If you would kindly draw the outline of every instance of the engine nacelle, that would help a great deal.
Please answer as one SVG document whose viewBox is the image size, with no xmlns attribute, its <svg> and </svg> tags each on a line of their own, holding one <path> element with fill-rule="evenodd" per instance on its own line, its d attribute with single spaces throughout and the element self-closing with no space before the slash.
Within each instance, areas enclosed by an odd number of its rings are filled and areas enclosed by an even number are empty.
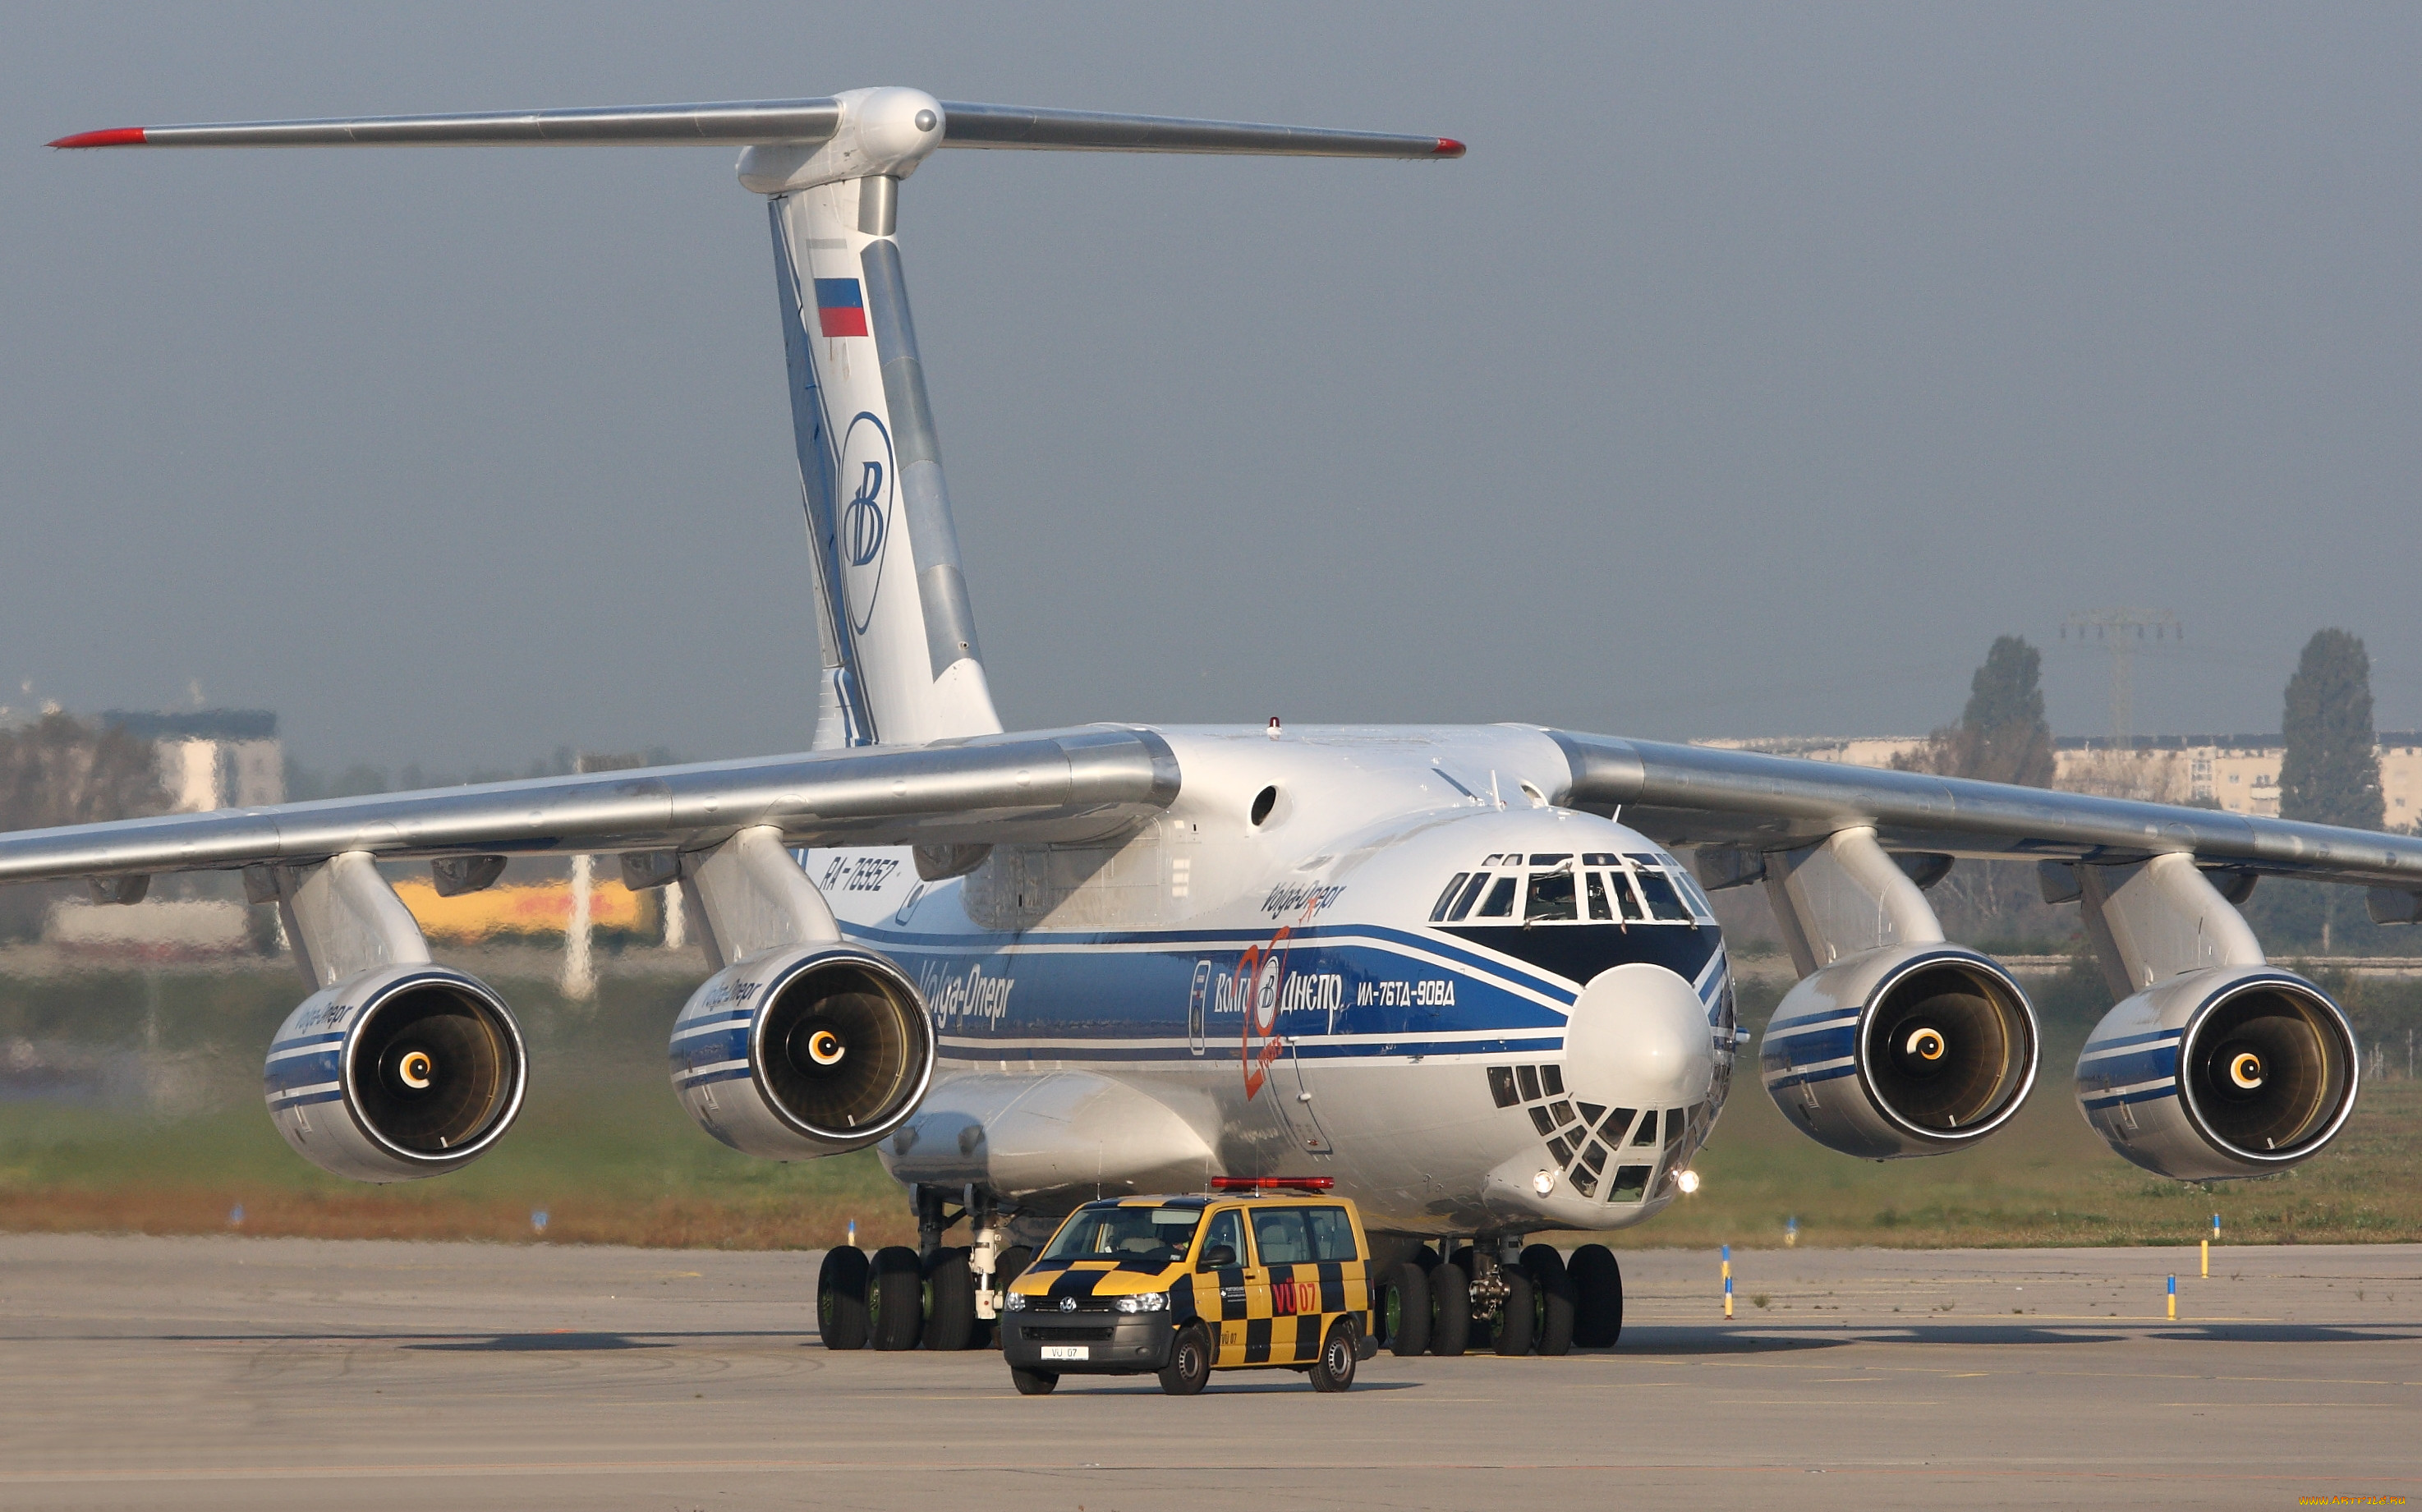
<svg viewBox="0 0 2422 1512">
<path fill-rule="evenodd" d="M 2341 1008 L 2315 984 L 2290 973 L 2261 967 L 2235 967 L 2187 972 L 2121 1001 L 2093 1031 L 2078 1063 L 2076 1087 L 2081 1111 L 2121 1157 L 2157 1173 L 2183 1180 L 2252 1176 L 2287 1169 L 2319 1153 L 2342 1127 L 2356 1100 L 2359 1058 L 2351 1026 Z"/>
<path fill-rule="evenodd" d="M 1804 978 L 1783 999 L 1760 1041 L 1761 1070 L 1767 1088 L 1787 1118 L 1816 1142 L 1846 1154 L 1879 1159 L 1943 1153 L 1974 1142 L 2013 1116 L 2035 1082 L 2038 1037 L 2031 1009 L 2016 981 L 1997 963 L 1974 952 L 1940 945 L 1885 947 L 1845 958 Z"/>
<path fill-rule="evenodd" d="M 915 1112 L 930 1083 L 936 1053 L 931 1023 L 916 984 L 889 958 L 858 947 L 829 945 L 774 950 L 729 967 L 700 986 L 676 1019 L 669 1048 L 672 1083 L 684 1106 L 706 1132 L 739 1151 L 778 1159 L 798 1159 L 849 1152 L 881 1141 Z"/>
<path fill-rule="evenodd" d="M 323 1170 L 368 1182 L 391 1182 L 440 1174 L 460 1168 L 485 1152 L 502 1136 L 521 1109 L 527 1086 L 527 1059 L 518 1030 L 501 1000 L 487 985 L 461 972 L 422 963 L 376 969 L 313 995 L 290 1015 L 276 1033 L 264 1066 L 264 1094 L 273 1120 L 292 1149 Z"/>
</svg>

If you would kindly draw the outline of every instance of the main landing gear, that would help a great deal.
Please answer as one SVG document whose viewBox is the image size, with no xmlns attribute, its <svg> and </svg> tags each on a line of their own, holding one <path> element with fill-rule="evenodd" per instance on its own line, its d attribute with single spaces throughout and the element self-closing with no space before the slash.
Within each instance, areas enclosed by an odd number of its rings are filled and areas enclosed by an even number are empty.
<svg viewBox="0 0 2422 1512">
<path fill-rule="evenodd" d="M 1004 1246 L 998 1206 L 970 1187 L 959 1212 L 950 1214 L 936 1189 L 920 1187 L 912 1199 L 920 1220 L 920 1247 L 889 1246 L 870 1253 L 857 1247 L 838 1246 L 826 1252 L 817 1284 L 817 1322 L 827 1349 L 958 1350 L 997 1346 L 993 1326 L 1008 1285 L 1032 1258 L 1030 1249 Z M 942 1236 L 962 1220 L 971 1221 L 972 1243 L 965 1248 L 945 1247 Z"/>
<path fill-rule="evenodd" d="M 1460 1355 L 1475 1348 L 1489 1348 L 1501 1355 L 1564 1355 L 1574 1347 L 1612 1347 L 1620 1335 L 1623 1306 L 1620 1268 L 1612 1252 L 1598 1243 L 1581 1247 L 1568 1261 L 1546 1243 L 1523 1246 L 1518 1236 L 1499 1236 L 1454 1249 L 1444 1260 L 1426 1244 L 1376 1279 L 1374 1303 L 1382 1342 L 1399 1355 Z"/>
</svg>

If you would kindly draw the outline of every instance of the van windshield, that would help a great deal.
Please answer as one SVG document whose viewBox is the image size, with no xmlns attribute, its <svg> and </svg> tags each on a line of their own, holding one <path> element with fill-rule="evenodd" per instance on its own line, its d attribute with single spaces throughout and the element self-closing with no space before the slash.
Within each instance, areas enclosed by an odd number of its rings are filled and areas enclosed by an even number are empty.
<svg viewBox="0 0 2422 1512">
<path fill-rule="evenodd" d="M 1185 1257 L 1201 1217 L 1198 1209 L 1119 1205 L 1082 1207 L 1063 1224 L 1046 1250 L 1043 1259 L 1084 1259 L 1140 1260 L 1168 1265 Z"/>
</svg>

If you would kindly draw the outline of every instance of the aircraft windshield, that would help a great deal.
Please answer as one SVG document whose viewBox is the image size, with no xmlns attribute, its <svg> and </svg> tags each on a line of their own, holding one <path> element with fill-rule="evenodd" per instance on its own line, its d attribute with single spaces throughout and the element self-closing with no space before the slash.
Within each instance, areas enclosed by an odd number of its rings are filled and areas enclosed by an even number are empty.
<svg viewBox="0 0 2422 1512">
<path fill-rule="evenodd" d="M 1042 1258 L 1070 1260 L 1087 1259 L 1139 1260 L 1166 1265 L 1182 1259 L 1189 1247 L 1201 1214 L 1193 1209 L 1113 1205 L 1082 1207 L 1066 1221 L 1051 1240 Z"/>
<path fill-rule="evenodd" d="M 1598 853 L 1581 856 L 1508 854 L 1485 858 L 1479 870 L 1456 874 L 1442 887 L 1430 916 L 1433 922 L 1490 921 L 1529 925 L 1576 922 L 1691 923 L 1707 911 L 1691 878 L 1669 870 L 1660 857 Z"/>
</svg>

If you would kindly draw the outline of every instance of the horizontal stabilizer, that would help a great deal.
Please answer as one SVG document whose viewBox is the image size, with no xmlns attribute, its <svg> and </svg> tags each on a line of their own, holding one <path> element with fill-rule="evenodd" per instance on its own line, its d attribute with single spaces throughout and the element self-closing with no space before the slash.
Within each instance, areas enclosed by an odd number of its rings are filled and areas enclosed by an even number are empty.
<svg viewBox="0 0 2422 1512">
<path fill-rule="evenodd" d="M 824 98 L 788 101 L 658 104 L 643 106 L 116 128 L 64 136 L 49 144 L 55 148 L 507 145 L 662 145 L 818 143 L 831 138 L 842 123 L 842 101 Z M 1459 158 L 1464 144 L 1442 137 L 943 102 L 943 147 L 1420 159 Z"/>
</svg>

